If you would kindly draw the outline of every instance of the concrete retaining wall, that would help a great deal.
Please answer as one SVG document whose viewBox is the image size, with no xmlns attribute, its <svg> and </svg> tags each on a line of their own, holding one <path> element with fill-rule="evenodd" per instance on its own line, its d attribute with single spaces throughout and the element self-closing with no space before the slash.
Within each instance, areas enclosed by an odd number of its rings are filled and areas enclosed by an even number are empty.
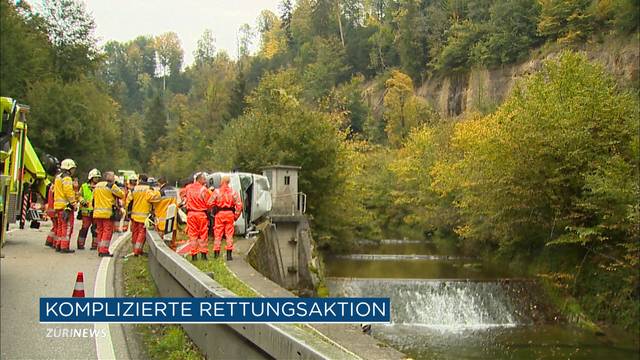
<svg viewBox="0 0 640 360">
<path fill-rule="evenodd" d="M 194 342 L 208 358 L 253 359 L 275 358 L 280 359 L 354 359 L 353 354 L 332 343 L 318 337 L 293 324 L 184 324 L 183 327 Z M 186 260 L 167 247 L 155 231 L 147 231 L 147 240 L 150 246 L 149 269 L 162 297 L 237 297 L 198 269 Z"/>
</svg>

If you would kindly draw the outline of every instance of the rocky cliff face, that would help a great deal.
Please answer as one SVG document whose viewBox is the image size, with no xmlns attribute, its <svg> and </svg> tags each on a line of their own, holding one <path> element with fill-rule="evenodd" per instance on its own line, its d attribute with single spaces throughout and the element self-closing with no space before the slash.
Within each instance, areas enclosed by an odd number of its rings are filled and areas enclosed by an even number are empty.
<svg viewBox="0 0 640 360">
<path fill-rule="evenodd" d="M 476 68 L 467 72 L 443 76 L 437 75 L 428 80 L 417 89 L 417 93 L 428 100 L 436 110 L 445 116 L 454 117 L 469 111 L 476 111 L 485 112 L 493 109 L 502 103 L 518 79 L 535 72 L 540 69 L 544 60 L 558 56 L 561 50 L 538 49 L 529 60 L 516 64 L 493 69 L 481 68 Z M 640 47 L 639 38 L 635 34 L 632 38 L 621 40 L 622 39 L 607 40 L 602 43 L 586 44 L 577 49 L 584 52 L 592 60 L 600 63 L 611 73 L 616 77 L 621 85 L 639 88 Z"/>
</svg>

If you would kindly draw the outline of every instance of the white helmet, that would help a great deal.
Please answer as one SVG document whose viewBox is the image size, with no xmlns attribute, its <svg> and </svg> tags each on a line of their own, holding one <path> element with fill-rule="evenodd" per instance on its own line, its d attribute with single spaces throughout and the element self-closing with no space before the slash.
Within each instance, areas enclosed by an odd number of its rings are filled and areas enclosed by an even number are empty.
<svg viewBox="0 0 640 360">
<path fill-rule="evenodd" d="M 136 174 L 132 174 L 134 175 L 130 175 L 128 178 L 128 181 L 138 181 L 138 176 Z"/>
<path fill-rule="evenodd" d="M 76 166 L 75 162 L 71 159 L 66 159 L 62 161 L 60 167 L 63 170 L 71 170 L 72 168 L 76 168 Z"/>
<path fill-rule="evenodd" d="M 90 180 L 94 178 L 100 178 L 101 176 L 101 172 L 97 169 L 95 168 L 91 170 L 88 175 L 88 180 Z"/>
</svg>

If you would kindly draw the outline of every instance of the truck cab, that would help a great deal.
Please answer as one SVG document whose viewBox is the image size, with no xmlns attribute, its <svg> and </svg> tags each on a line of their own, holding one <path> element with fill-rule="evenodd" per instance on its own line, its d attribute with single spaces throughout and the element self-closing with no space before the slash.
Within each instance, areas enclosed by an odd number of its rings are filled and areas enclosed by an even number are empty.
<svg viewBox="0 0 640 360">
<path fill-rule="evenodd" d="M 207 173 L 206 176 L 209 186 L 213 188 L 219 188 L 222 177 L 226 175 L 230 177 L 230 186 L 240 194 L 243 202 L 243 211 L 241 215 L 235 222 L 235 232 L 239 235 L 245 235 L 271 211 L 272 205 L 272 201 L 270 191 L 270 184 L 266 176 L 256 174 L 241 172 L 234 172 L 230 173 L 222 172 L 215 172 L 213 173 Z"/>
</svg>

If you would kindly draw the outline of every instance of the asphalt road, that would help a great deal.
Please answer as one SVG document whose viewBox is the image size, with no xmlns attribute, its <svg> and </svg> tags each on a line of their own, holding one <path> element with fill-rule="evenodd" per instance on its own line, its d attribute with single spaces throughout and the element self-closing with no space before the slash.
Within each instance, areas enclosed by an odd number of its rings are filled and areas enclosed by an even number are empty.
<svg viewBox="0 0 640 360">
<path fill-rule="evenodd" d="M 85 297 L 94 297 L 94 288 L 106 296 L 113 296 L 113 262 L 104 258 L 99 258 L 96 251 L 88 250 L 91 241 L 87 238 L 87 250 L 77 250 L 75 254 L 61 254 L 44 245 L 46 236 L 50 229 L 49 224 L 43 224 L 40 229 L 10 230 L 6 243 L 2 250 L 3 257 L 0 261 L 0 310 L 1 314 L 0 329 L 0 359 L 88 359 L 109 358 L 126 359 L 130 357 L 119 325 L 104 325 L 95 338 L 96 329 L 93 324 L 39 324 L 39 297 L 71 297 L 74 288 L 77 272 L 84 272 Z M 101 262 L 104 262 L 102 271 L 106 276 L 96 288 L 96 278 Z M 74 227 L 71 249 L 75 249 L 77 232 L 81 223 L 77 222 Z M 100 343 L 101 350 L 99 355 L 95 343 Z M 115 233 L 114 240 L 121 234 Z M 108 328 L 108 336 L 103 335 Z"/>
</svg>

